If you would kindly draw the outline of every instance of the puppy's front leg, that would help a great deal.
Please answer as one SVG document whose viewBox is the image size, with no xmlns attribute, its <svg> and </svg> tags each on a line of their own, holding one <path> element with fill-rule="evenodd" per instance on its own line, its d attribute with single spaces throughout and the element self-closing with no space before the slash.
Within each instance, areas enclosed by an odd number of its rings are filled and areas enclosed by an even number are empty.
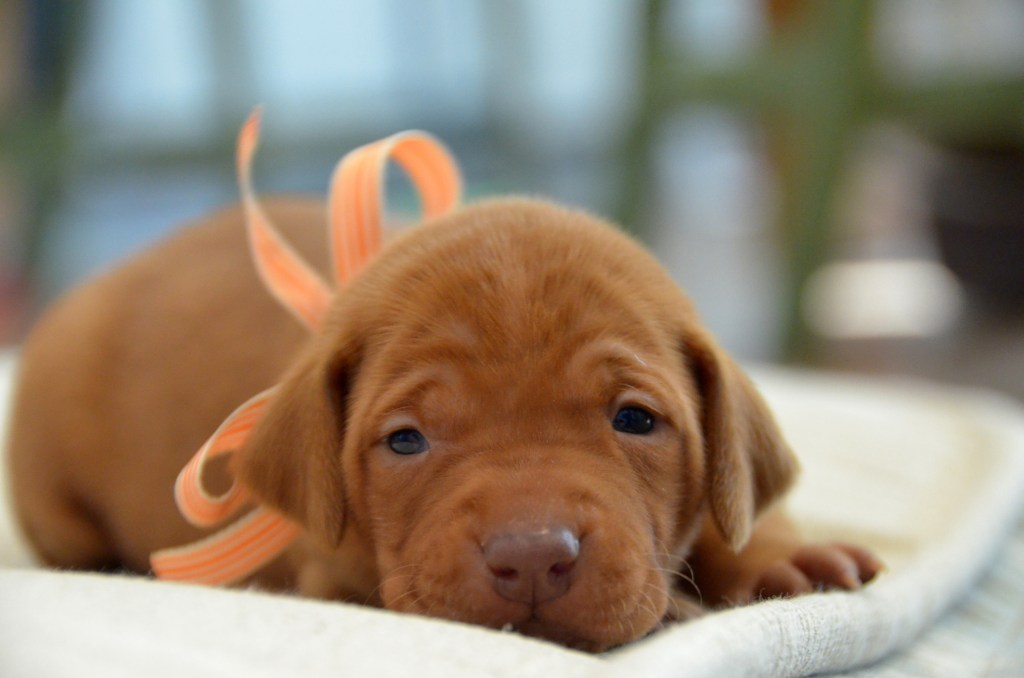
<svg viewBox="0 0 1024 678">
<path fill-rule="evenodd" d="M 707 517 L 689 560 L 703 603 L 710 607 L 738 605 L 764 598 L 793 596 L 817 590 L 832 589 L 854 590 L 873 579 L 882 568 L 881 562 L 867 550 L 846 544 L 805 544 L 800 538 L 793 524 L 781 508 L 776 507 L 769 510 L 758 520 L 750 540 L 742 550 L 734 552 L 723 540 L 711 519 Z"/>
</svg>

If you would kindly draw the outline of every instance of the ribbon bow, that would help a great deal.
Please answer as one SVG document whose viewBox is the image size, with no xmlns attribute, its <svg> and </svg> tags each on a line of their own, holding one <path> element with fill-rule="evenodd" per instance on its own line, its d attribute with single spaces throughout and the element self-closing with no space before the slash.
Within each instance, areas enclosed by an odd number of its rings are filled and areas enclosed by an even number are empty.
<svg viewBox="0 0 1024 678">
<path fill-rule="evenodd" d="M 340 288 L 379 252 L 384 201 L 384 177 L 389 158 L 405 170 L 420 196 L 422 211 L 427 219 L 450 211 L 460 200 L 461 184 L 457 165 L 443 145 L 427 133 L 408 130 L 351 151 L 338 164 L 331 178 L 328 201 L 328 230 L 335 283 Z M 256 109 L 241 127 L 237 143 L 237 170 L 251 251 L 259 276 L 270 293 L 313 332 L 318 331 L 333 297 L 331 286 L 290 247 L 263 212 L 251 183 L 251 163 L 259 142 L 260 110 Z M 151 566 L 159 579 L 209 584 L 229 584 L 247 577 L 281 553 L 301 531 L 301 527 L 269 508 L 260 505 L 239 520 L 201 541 L 152 553 Z M 272 387 L 239 406 L 220 426 L 178 475 L 174 492 L 179 511 L 192 525 L 208 528 L 223 522 L 253 498 L 236 480 L 224 494 L 212 495 L 203 486 L 203 472 L 210 460 L 239 450 L 272 398 L 277 387 Z"/>
</svg>

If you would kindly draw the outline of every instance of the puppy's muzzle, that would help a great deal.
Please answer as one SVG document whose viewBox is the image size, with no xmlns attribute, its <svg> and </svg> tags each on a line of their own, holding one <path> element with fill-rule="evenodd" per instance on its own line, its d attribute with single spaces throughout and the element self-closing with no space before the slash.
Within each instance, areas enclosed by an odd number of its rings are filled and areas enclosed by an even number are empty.
<svg viewBox="0 0 1024 678">
<path fill-rule="evenodd" d="M 543 528 L 501 533 L 491 537 L 482 546 L 482 556 L 491 574 L 493 588 L 502 597 L 513 602 L 523 603 L 534 607 L 562 596 L 567 592 L 572 584 L 574 568 L 580 552 L 580 540 L 574 532 L 562 525 Z"/>
</svg>

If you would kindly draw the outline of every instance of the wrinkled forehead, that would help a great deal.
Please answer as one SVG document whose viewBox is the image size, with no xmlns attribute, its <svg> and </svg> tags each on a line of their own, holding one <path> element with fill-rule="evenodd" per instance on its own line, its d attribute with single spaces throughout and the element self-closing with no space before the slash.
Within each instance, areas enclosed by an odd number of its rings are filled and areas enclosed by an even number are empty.
<svg viewBox="0 0 1024 678">
<path fill-rule="evenodd" d="M 513 336 L 519 344 L 545 340 L 553 331 L 593 331 L 594 327 L 657 319 L 688 308 L 688 301 L 656 260 L 636 242 L 610 226 L 590 217 L 549 206 L 499 203 L 469 208 L 432 224 L 414 229 L 393 242 L 355 283 L 343 306 L 363 313 L 375 328 L 390 334 L 418 325 L 433 334 L 461 332 L 487 342 Z"/>
<path fill-rule="evenodd" d="M 422 423 L 444 421 L 452 435 L 496 418 L 509 422 L 577 415 L 610 405 L 627 394 L 631 401 L 666 415 L 687 398 L 688 388 L 677 347 L 654 322 L 585 322 L 582 313 L 575 322 L 531 323 L 510 313 L 497 323 L 493 318 L 482 323 L 478 315 L 451 315 L 423 326 L 403 328 L 365 357 L 359 388 L 369 409 L 364 413 L 368 420 L 383 420 L 412 412 Z"/>
<path fill-rule="evenodd" d="M 601 353 L 618 364 L 656 362 L 676 343 L 674 323 L 670 321 L 672 301 L 657 293 L 645 281 L 610 274 L 604 267 L 541 253 L 537 258 L 507 256 L 499 262 L 482 252 L 473 256 L 428 262 L 400 281 L 392 298 L 380 309 L 372 332 L 376 352 L 399 373 L 422 364 L 471 363 L 496 371 L 509 368 L 523 377 L 535 370 L 552 375 L 565 366 Z"/>
</svg>

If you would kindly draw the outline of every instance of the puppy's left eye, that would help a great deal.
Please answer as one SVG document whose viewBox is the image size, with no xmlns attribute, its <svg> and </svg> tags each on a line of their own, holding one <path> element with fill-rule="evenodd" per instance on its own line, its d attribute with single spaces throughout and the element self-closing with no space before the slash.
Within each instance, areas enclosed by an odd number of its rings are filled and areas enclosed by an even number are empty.
<svg viewBox="0 0 1024 678">
<path fill-rule="evenodd" d="M 653 415 L 648 411 L 638 407 L 624 407 L 618 411 L 612 421 L 612 425 L 615 430 L 620 432 L 637 435 L 641 435 L 649 433 L 654 427 L 655 420 Z"/>
<path fill-rule="evenodd" d="M 397 454 L 406 455 L 413 455 L 425 452 L 429 449 L 429 444 L 423 434 L 417 430 L 411 429 L 401 429 L 390 434 L 387 439 L 387 443 L 390 449 Z"/>
</svg>

